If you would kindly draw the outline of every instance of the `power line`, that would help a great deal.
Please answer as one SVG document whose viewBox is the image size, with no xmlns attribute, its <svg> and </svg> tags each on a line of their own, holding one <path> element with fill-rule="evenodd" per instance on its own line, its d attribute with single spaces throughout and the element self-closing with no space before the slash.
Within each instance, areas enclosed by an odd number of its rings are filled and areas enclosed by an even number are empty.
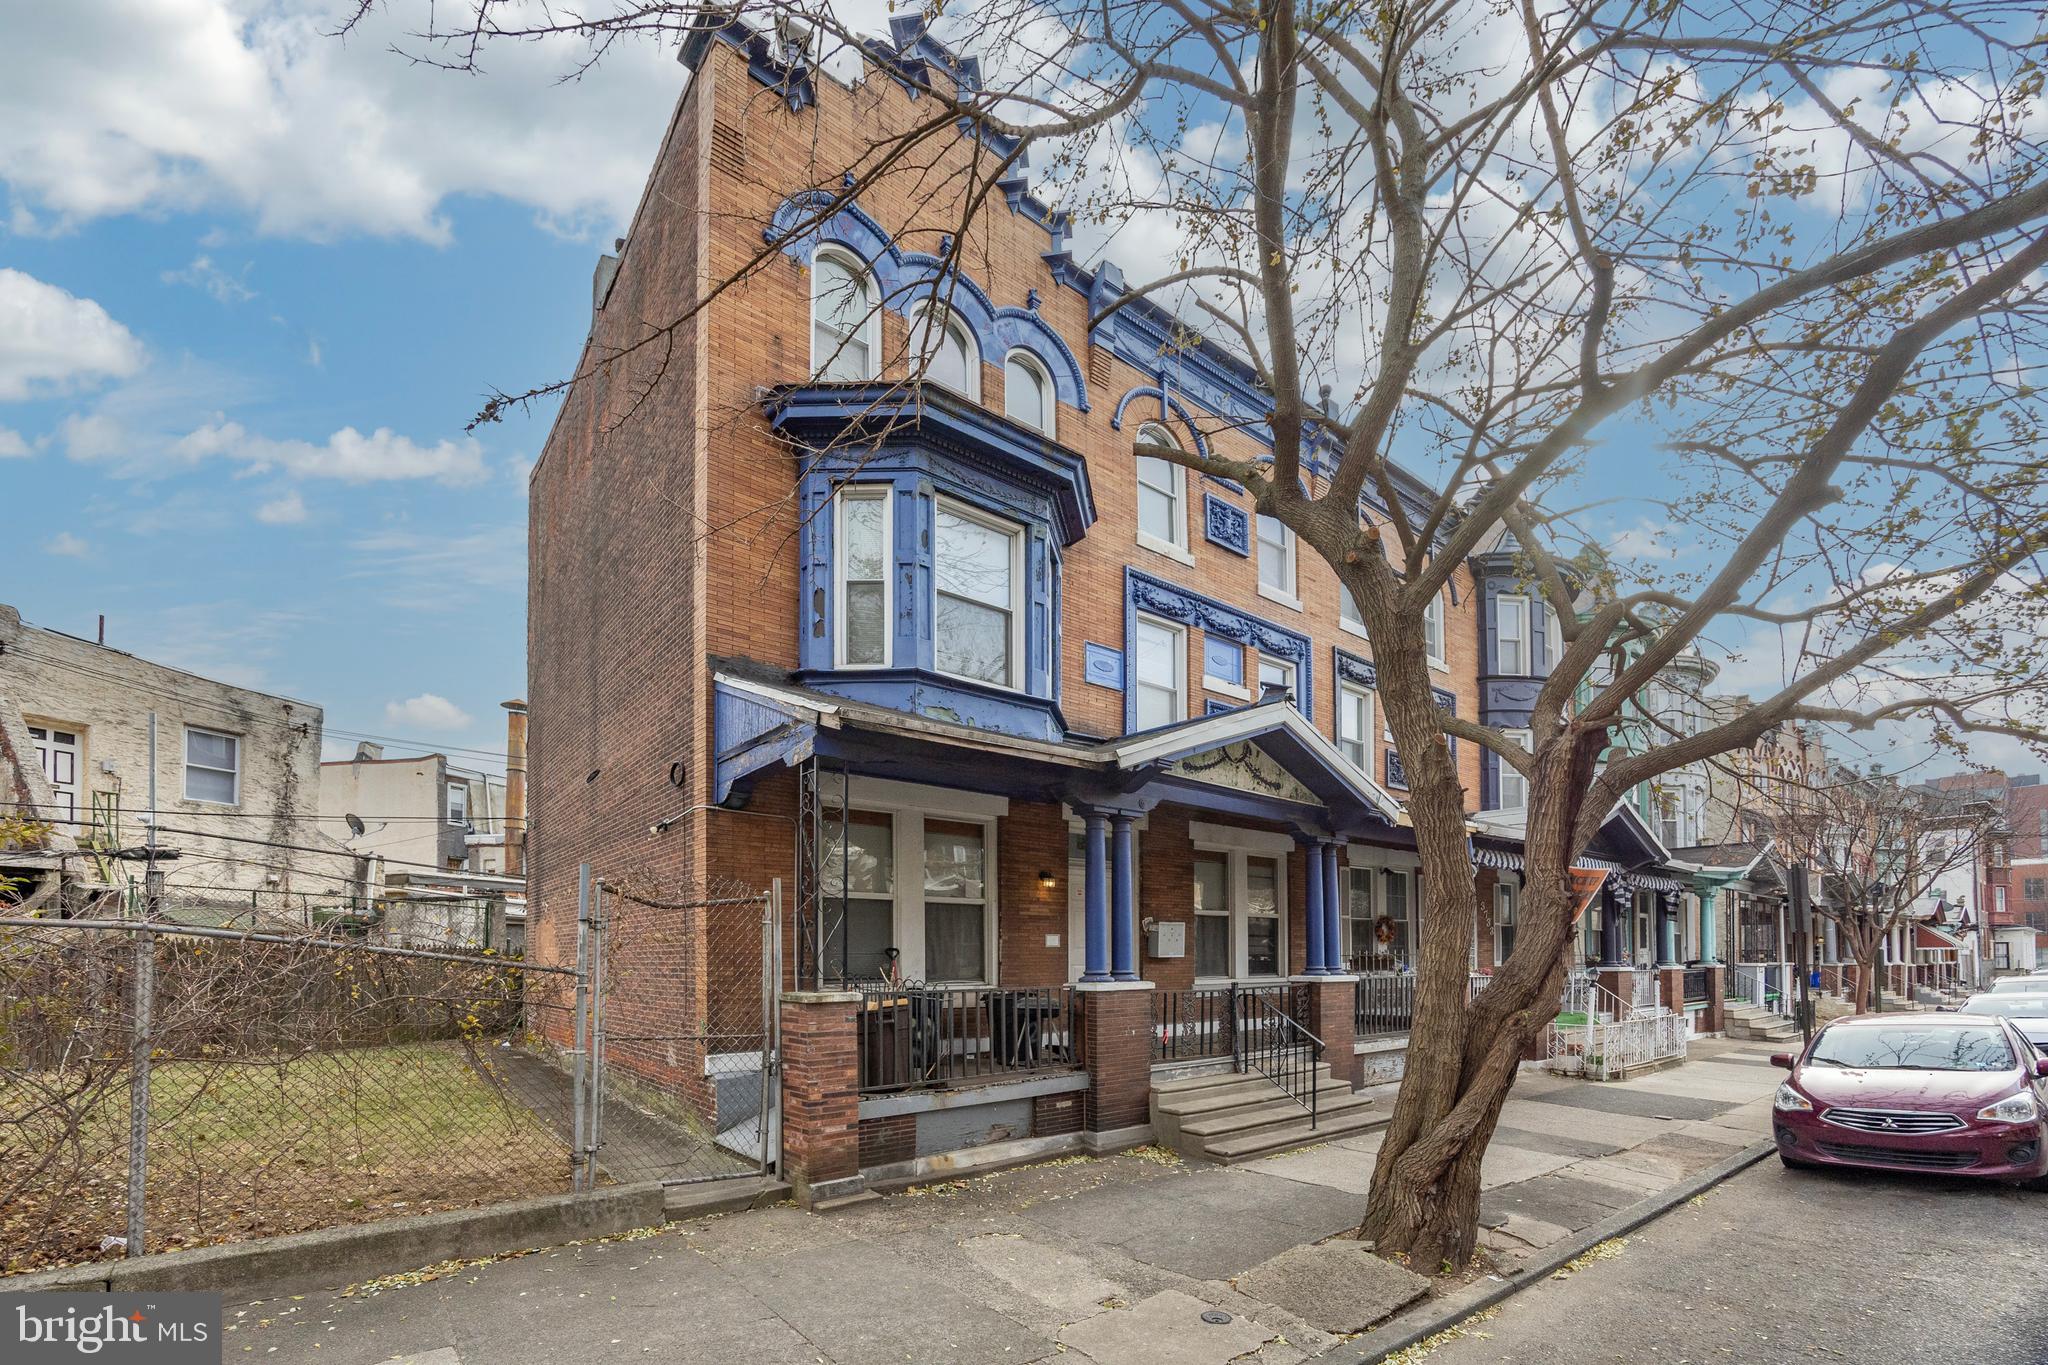
<svg viewBox="0 0 2048 1365">
<path fill-rule="evenodd" d="M 183 834 L 198 838 L 315 854 L 330 857 L 379 858 L 389 865 L 418 868 L 444 873 L 463 869 L 451 869 L 439 864 L 394 859 L 368 850 L 359 850 L 337 843 L 334 848 L 322 848 L 175 826 L 156 824 L 151 827 L 160 833 Z M 45 823 L 91 826 L 93 821 L 76 817 L 47 817 Z M 419 839 L 399 842 L 415 842 Z"/>
<path fill-rule="evenodd" d="M 206 819 L 280 820 L 298 822 L 343 821 L 340 815 L 319 815 L 241 810 L 204 813 Z M 452 829 L 456 824 L 436 815 L 381 815 L 351 812 L 367 822 L 394 823 L 448 823 Z M 185 815 L 193 813 L 182 808 L 163 808 L 131 807 L 122 805 L 119 815 L 142 817 L 155 814 Z M 37 802 L 0 800 L 0 806 L 36 808 Z"/>
</svg>

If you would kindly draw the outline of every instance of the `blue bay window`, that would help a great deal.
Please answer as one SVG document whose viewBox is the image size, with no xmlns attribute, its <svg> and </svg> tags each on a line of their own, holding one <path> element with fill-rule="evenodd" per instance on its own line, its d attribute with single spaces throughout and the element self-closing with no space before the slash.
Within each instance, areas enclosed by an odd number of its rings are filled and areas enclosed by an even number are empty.
<svg viewBox="0 0 2048 1365">
<path fill-rule="evenodd" d="M 1084 463 L 1078 455 L 933 385 L 813 384 L 781 391 L 766 405 L 771 424 L 798 445 L 799 503 L 803 518 L 798 678 L 812 685 L 857 699 L 1026 737 L 1057 740 L 1065 733 L 1059 709 L 1060 556 L 1094 518 Z"/>
</svg>

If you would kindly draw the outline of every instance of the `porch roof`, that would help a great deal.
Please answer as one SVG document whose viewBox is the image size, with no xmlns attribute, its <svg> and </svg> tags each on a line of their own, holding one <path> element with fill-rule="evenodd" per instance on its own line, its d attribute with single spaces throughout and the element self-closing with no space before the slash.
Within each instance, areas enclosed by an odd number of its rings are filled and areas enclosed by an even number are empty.
<svg viewBox="0 0 2048 1365">
<path fill-rule="evenodd" d="M 762 676 L 738 661 L 719 661 L 714 665 L 715 800 L 723 803 L 746 781 L 765 769 L 794 765 L 811 756 L 833 758 L 862 773 L 1019 797 L 1144 808 L 1168 801 L 1350 834 L 1370 825 L 1406 825 L 1399 802 L 1347 763 L 1292 705 L 1280 698 L 1108 740 L 1060 743 L 1019 737 L 863 702 Z"/>
</svg>

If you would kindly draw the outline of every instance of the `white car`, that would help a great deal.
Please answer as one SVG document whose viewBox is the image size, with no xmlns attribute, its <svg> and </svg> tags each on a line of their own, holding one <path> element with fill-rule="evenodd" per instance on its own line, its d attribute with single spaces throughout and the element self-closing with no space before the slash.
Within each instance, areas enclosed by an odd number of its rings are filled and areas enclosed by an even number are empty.
<svg viewBox="0 0 2048 1365">
<path fill-rule="evenodd" d="M 2015 992 L 2033 994 L 2048 993 L 2048 972 L 2037 972 L 2024 975 L 2011 975 L 1995 978 L 1988 989 L 1994 993 Z"/>
</svg>

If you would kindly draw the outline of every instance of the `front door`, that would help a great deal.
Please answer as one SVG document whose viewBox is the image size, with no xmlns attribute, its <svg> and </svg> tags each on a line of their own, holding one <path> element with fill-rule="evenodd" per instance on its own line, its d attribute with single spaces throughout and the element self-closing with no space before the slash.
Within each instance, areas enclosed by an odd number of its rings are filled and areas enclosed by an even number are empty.
<svg viewBox="0 0 2048 1365">
<path fill-rule="evenodd" d="M 39 765 L 51 787 L 63 820 L 75 820 L 77 816 L 79 743 L 76 732 L 30 725 L 29 732 L 35 748 Z"/>
</svg>

